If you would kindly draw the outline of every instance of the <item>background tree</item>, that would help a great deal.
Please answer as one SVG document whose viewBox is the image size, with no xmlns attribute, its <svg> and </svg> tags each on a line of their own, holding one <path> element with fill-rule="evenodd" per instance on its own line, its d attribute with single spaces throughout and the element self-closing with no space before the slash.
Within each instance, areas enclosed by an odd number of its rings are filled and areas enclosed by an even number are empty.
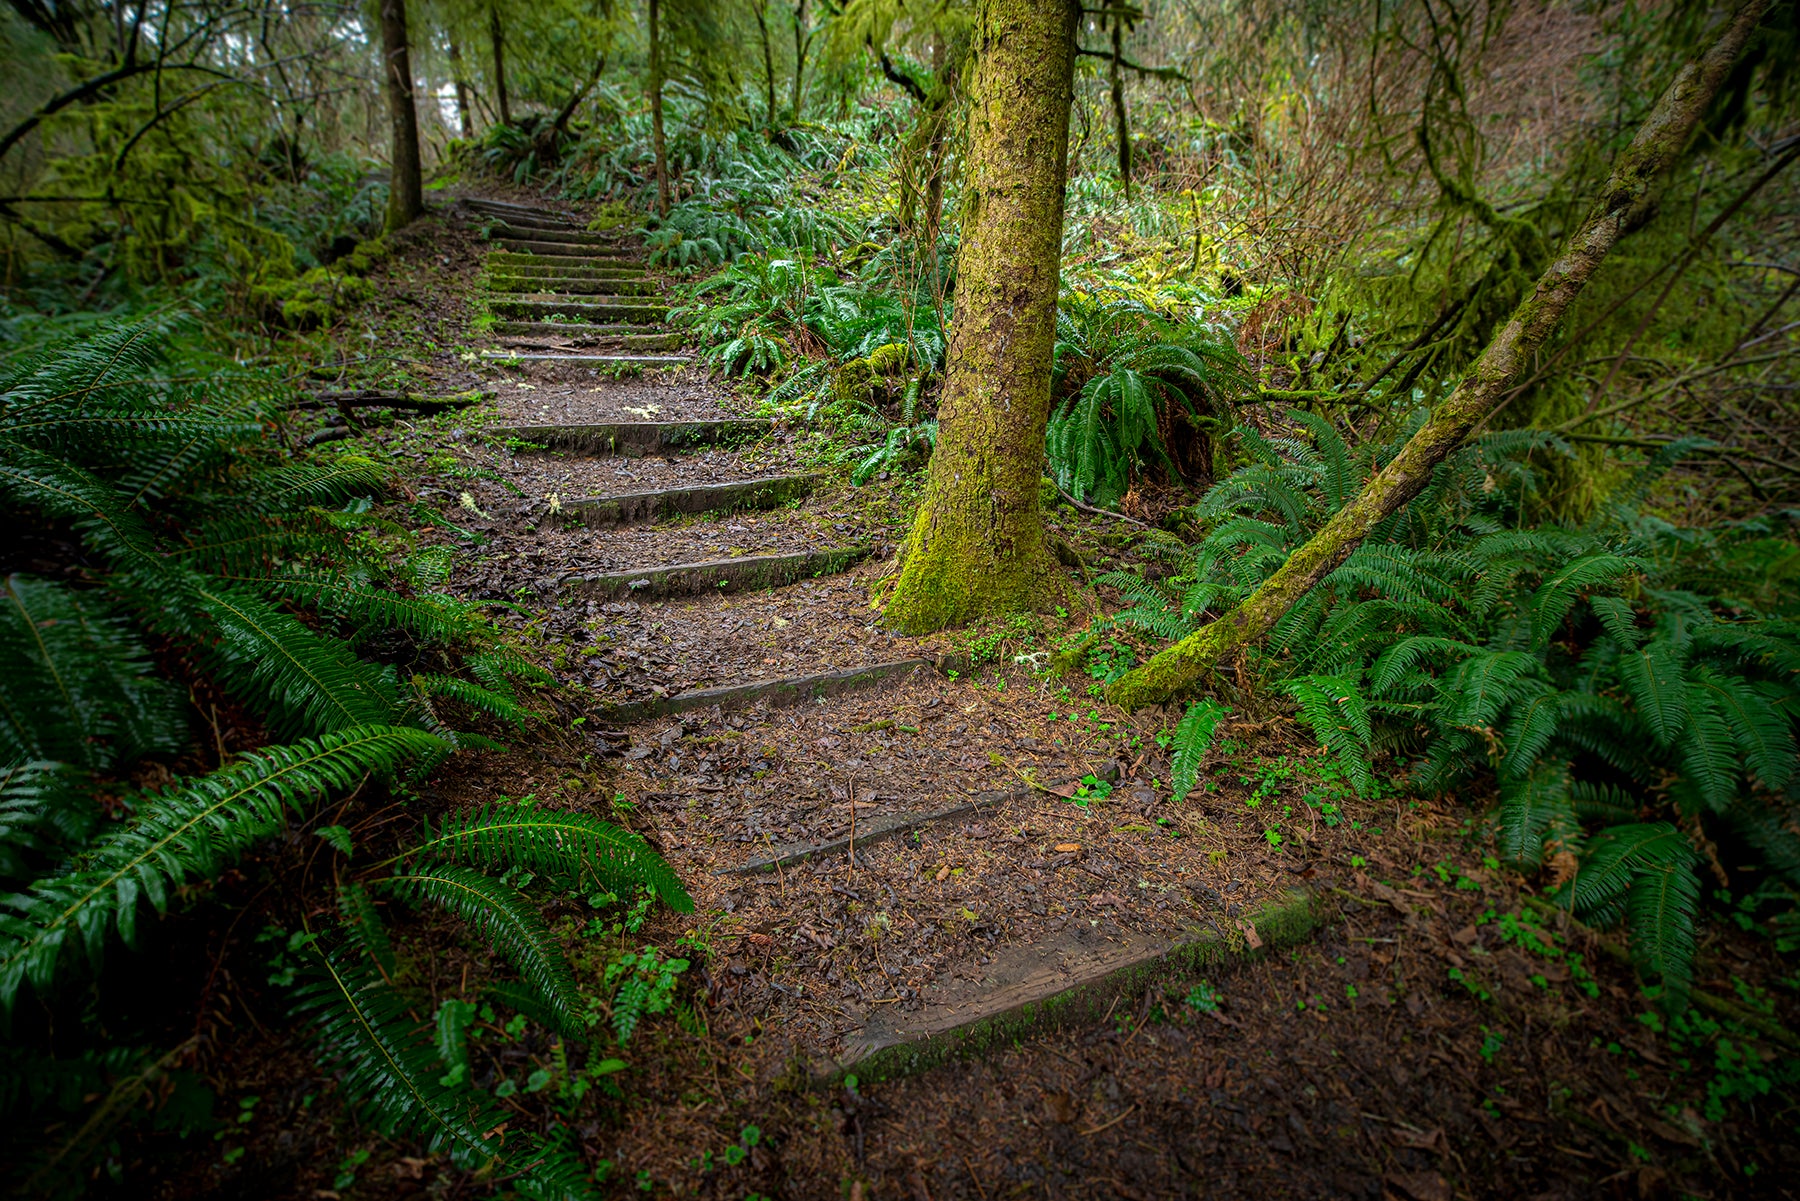
<svg viewBox="0 0 1800 1201">
<path fill-rule="evenodd" d="M 1065 1 L 983 0 L 977 10 L 965 203 L 946 382 L 939 408 L 939 439 L 922 502 L 902 552 L 901 573 L 885 608 L 888 622 L 908 632 L 926 632 L 981 616 L 1042 606 L 1057 594 L 1060 578 L 1045 540 L 1039 503 L 1062 246 L 1063 199 L 1078 6 Z"/>
<path fill-rule="evenodd" d="M 416 106 L 404 0 L 379 0 L 383 58 L 383 81 L 390 123 L 391 153 L 391 176 L 386 226 L 389 231 L 405 226 L 424 212 L 422 190 L 423 180 Z"/>
</svg>

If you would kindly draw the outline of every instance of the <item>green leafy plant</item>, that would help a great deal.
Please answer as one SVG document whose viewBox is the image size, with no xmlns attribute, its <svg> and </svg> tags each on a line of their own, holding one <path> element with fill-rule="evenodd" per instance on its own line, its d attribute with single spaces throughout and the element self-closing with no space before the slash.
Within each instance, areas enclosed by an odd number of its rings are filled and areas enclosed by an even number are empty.
<svg viewBox="0 0 1800 1201">
<path fill-rule="evenodd" d="M 1791 889 L 1800 889 L 1800 841 L 1791 832 L 1795 716 L 1800 715 L 1800 633 L 1779 582 L 1794 551 L 1767 520 L 1683 531 L 1638 508 L 1653 482 L 1690 448 L 1680 443 L 1658 453 L 1581 527 L 1525 523 L 1540 473 L 1528 464 L 1570 453 L 1552 436 L 1506 432 L 1489 436 L 1443 465 L 1427 492 L 1382 525 L 1276 625 L 1266 663 L 1357 792 L 1371 788 L 1374 755 L 1396 748 L 1419 754 L 1414 787 L 1450 788 L 1488 767 L 1498 782 L 1497 838 L 1508 859 L 1531 871 L 1558 854 L 1580 864 L 1558 898 L 1590 922 L 1628 925 L 1639 966 L 1679 1007 L 1690 979 L 1700 894 L 1694 833 L 1720 827 L 1749 844 Z M 1242 598 L 1349 496 L 1352 484 L 1390 449 L 1376 444 L 1354 456 L 1324 418 L 1296 412 L 1296 434 L 1272 440 L 1239 431 L 1252 462 L 1210 491 L 1195 511 L 1210 530 L 1174 579 L 1158 584 L 1114 574 L 1132 604 L 1116 620 L 1177 638 Z"/>
</svg>

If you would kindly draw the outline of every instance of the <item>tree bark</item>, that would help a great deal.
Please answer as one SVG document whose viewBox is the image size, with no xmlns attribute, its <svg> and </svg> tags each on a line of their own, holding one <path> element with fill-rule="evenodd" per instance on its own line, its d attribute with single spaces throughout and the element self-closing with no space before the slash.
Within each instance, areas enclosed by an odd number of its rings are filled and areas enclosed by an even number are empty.
<svg viewBox="0 0 1800 1201">
<path fill-rule="evenodd" d="M 1597 201 L 1561 253 L 1485 349 L 1467 377 L 1438 411 L 1364 487 L 1247 599 L 1223 617 L 1173 645 L 1113 684 L 1107 699 L 1126 708 L 1158 703 L 1190 689 L 1267 632 L 1302 596 L 1341 563 L 1381 521 L 1394 514 L 1427 486 L 1435 469 L 1508 400 L 1532 366 L 1537 353 L 1614 245 L 1653 216 L 1667 177 L 1767 9 L 1770 0 L 1750 0 L 1735 12 L 1712 47 L 1678 73 L 1616 164 Z"/>
<path fill-rule="evenodd" d="M 458 41 L 453 37 L 448 40 L 448 56 L 452 71 L 456 104 L 458 112 L 461 138 L 472 139 L 474 135 L 472 114 L 465 66 Z"/>
<path fill-rule="evenodd" d="M 766 94 L 766 125 L 773 130 L 777 122 L 775 73 L 770 32 L 767 21 L 767 0 L 757 0 L 754 10 L 759 29 L 765 72 Z"/>
<path fill-rule="evenodd" d="M 649 90 L 652 116 L 654 164 L 658 193 L 658 214 L 666 218 L 670 208 L 670 195 L 667 167 L 662 99 L 663 73 L 661 58 L 659 0 L 648 0 L 649 68 Z"/>
<path fill-rule="evenodd" d="M 1058 599 L 1064 582 L 1044 538 L 1039 496 L 1049 404 L 1062 234 L 1065 174 L 1079 0 L 979 0 L 972 84 L 966 195 L 946 383 L 939 409 L 940 431 L 923 500 L 905 546 L 901 574 L 886 607 L 886 620 L 903 631 L 920 634 L 985 616 L 1046 606 Z"/>
<path fill-rule="evenodd" d="M 500 123 L 504 125 L 511 125 L 511 116 L 504 56 L 504 32 L 498 5 L 490 3 L 490 33 L 494 70 L 494 81 L 495 97 Z"/>
<path fill-rule="evenodd" d="M 380 22 L 383 47 L 384 84 L 390 121 L 391 153 L 390 191 L 385 228 L 391 232 L 408 224 L 424 212 L 418 127 L 407 35 L 407 21 L 404 0 L 380 0 Z"/>
<path fill-rule="evenodd" d="M 1125 201 L 1129 204 L 1131 196 L 1132 155 L 1130 140 L 1128 112 L 1125 99 L 1122 68 L 1123 56 L 1122 44 L 1124 29 L 1124 19 L 1116 13 L 1112 19 L 1112 52 L 1110 66 L 1110 96 L 1115 118 L 1119 175 L 1122 183 Z"/>
<path fill-rule="evenodd" d="M 797 124 L 801 119 L 802 111 L 804 78 L 808 53 L 814 32 L 807 25 L 806 0 L 797 0 L 793 8 L 794 22 L 795 62 L 792 80 L 791 105 L 792 121 Z"/>
</svg>

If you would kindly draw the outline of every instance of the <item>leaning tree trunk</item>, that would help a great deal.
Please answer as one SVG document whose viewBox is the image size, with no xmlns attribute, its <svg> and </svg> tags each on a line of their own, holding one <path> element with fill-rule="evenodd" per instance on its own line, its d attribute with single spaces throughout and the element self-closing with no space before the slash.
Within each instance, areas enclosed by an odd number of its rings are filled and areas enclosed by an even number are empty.
<svg viewBox="0 0 1800 1201">
<path fill-rule="evenodd" d="M 1063 581 L 1046 544 L 1039 507 L 1049 404 L 1062 235 L 1065 171 L 1079 0 L 979 0 L 963 220 L 946 383 L 939 409 L 940 431 L 923 500 L 903 551 L 902 571 L 886 608 L 887 621 L 903 631 L 920 634 L 987 615 L 1044 606 L 1057 598 Z"/>
<path fill-rule="evenodd" d="M 1119 15 L 1114 13 L 1112 29 L 1112 52 L 1110 66 L 1110 97 L 1114 112 L 1117 142 L 1118 167 L 1125 201 L 1129 204 L 1131 197 L 1132 156 L 1129 122 L 1122 75 L 1124 19 Z"/>
<path fill-rule="evenodd" d="M 759 0 L 754 10 L 759 30 L 765 72 L 767 128 L 774 129 L 777 125 L 775 72 L 770 31 L 767 20 L 767 0 Z"/>
<path fill-rule="evenodd" d="M 404 0 L 380 0 L 380 22 L 383 47 L 384 83 L 391 128 L 391 178 L 385 228 L 391 231 L 410 223 L 423 212 L 422 181 L 418 128 L 407 35 L 407 24 Z"/>
<path fill-rule="evenodd" d="M 659 216 L 667 217 L 670 207 L 670 195 L 666 157 L 662 97 L 663 81 L 659 20 L 659 0 L 648 0 L 649 68 L 649 86 L 652 121 L 654 164 L 658 193 Z"/>
<path fill-rule="evenodd" d="M 801 119 L 804 95 L 804 81 L 808 54 L 814 33 L 807 25 L 806 0 L 797 0 L 793 8 L 794 24 L 795 59 L 794 71 L 791 83 L 791 103 L 792 121 L 797 124 Z"/>
<path fill-rule="evenodd" d="M 1129 708 L 1159 702 L 1189 689 L 1269 631 L 1285 613 L 1350 554 L 1377 525 L 1423 491 L 1435 469 L 1506 401 L 1535 362 L 1537 353 L 1614 244 L 1651 218 L 1667 177 L 1769 5 L 1769 0 L 1750 0 L 1735 12 L 1713 46 L 1700 58 L 1686 65 L 1661 97 L 1629 147 L 1619 157 L 1599 199 L 1563 250 L 1480 356 L 1467 379 L 1385 467 L 1247 599 L 1223 617 L 1174 644 L 1112 685 L 1107 699 Z"/>
<path fill-rule="evenodd" d="M 504 32 L 498 4 L 490 4 L 490 33 L 494 72 L 495 98 L 501 125 L 511 125 L 511 119 L 504 53 Z"/>
</svg>

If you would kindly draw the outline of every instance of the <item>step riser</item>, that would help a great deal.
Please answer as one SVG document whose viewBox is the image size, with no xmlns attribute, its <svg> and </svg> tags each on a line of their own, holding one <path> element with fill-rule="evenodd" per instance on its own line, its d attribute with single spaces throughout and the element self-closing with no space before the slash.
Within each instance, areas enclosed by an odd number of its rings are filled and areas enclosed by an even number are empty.
<svg viewBox="0 0 1800 1201">
<path fill-rule="evenodd" d="M 561 511 L 565 519 L 597 525 L 652 521 L 676 515 L 774 508 L 808 496 L 816 485 L 813 477 L 774 477 L 774 478 L 581 500 L 565 504 Z"/>
<path fill-rule="evenodd" d="M 564 243 L 507 238 L 492 239 L 494 244 L 509 252 L 534 255 L 540 258 L 571 259 L 581 261 L 636 261 L 637 250 L 616 247 L 608 248 L 579 248 L 583 253 L 575 253 L 576 248 Z"/>
<path fill-rule="evenodd" d="M 718 705 L 724 711 L 743 709 L 764 701 L 773 707 L 787 707 L 818 699 L 848 694 L 881 686 L 916 670 L 931 670 L 932 664 L 928 660 L 913 659 L 802 677 L 791 677 L 691 691 L 664 698 L 626 703 L 601 709 L 606 719 L 619 725 Z"/>
<path fill-rule="evenodd" d="M 647 280 L 617 279 L 576 279 L 547 276 L 530 277 L 490 277 L 486 282 L 486 289 L 491 293 L 554 294 L 566 294 L 576 296 L 656 296 L 660 290 L 656 284 Z"/>
<path fill-rule="evenodd" d="M 571 219 L 568 214 L 544 207 L 482 198 L 465 198 L 465 203 L 474 208 L 535 217 L 542 219 Z"/>
<path fill-rule="evenodd" d="M 582 318 L 582 324 L 658 323 L 664 320 L 668 312 L 667 305 L 624 302 L 609 304 L 598 304 L 580 301 L 526 301 L 497 298 L 489 303 L 496 315 L 523 320 L 544 319 L 558 314 L 570 318 Z"/>
<path fill-rule="evenodd" d="M 1090 955 L 1072 981 L 1055 965 L 1052 945 L 1019 946 L 1014 953 L 1051 961 L 1031 976 L 956 1006 L 953 1011 L 933 1013 L 930 1005 L 918 1013 L 872 1019 L 864 1033 L 835 1063 L 815 1076 L 815 1084 L 834 1084 L 851 1070 L 863 1081 L 887 1079 L 926 1071 L 951 1059 L 969 1056 L 1062 1028 L 1102 1021 L 1120 1004 L 1164 983 L 1184 981 L 1200 970 L 1297 945 L 1310 937 L 1319 922 L 1309 893 L 1295 889 L 1259 909 L 1251 918 L 1262 947 L 1252 953 L 1241 938 L 1201 929 L 1178 941 L 1147 940 L 1138 948 L 1121 947 L 1105 955 Z"/>
<path fill-rule="evenodd" d="M 933 825 L 973 818 L 983 811 L 1032 799 L 1032 789 L 1021 789 L 1010 792 L 986 793 L 969 801 L 923 813 L 873 817 L 861 823 L 853 839 L 848 835 L 809 846 L 787 850 L 772 857 L 754 860 L 739 866 L 717 869 L 714 874 L 721 876 L 756 875 L 803 864 L 816 859 L 850 853 L 853 841 L 856 847 L 865 847 L 906 835 Z"/>
<path fill-rule="evenodd" d="M 634 334 L 614 331 L 610 333 L 606 327 L 572 326 L 552 323 L 500 322 L 493 327 L 493 333 L 501 339 L 529 341 L 533 343 L 553 342 L 576 347 L 590 347 L 637 351 L 663 351 L 679 349 L 683 341 L 679 334 Z"/>
<path fill-rule="evenodd" d="M 708 594 L 734 594 L 775 589 L 803 580 L 844 571 L 868 555 L 867 549 L 857 549 L 755 557 L 666 567 L 639 572 L 622 572 L 565 579 L 558 586 L 562 593 L 594 599 L 651 599 Z"/>
<path fill-rule="evenodd" d="M 573 450 L 596 454 L 616 454 L 634 457 L 674 448 L 684 448 L 749 440 L 770 432 L 771 422 L 760 419 L 734 419 L 717 421 L 677 422 L 610 423 L 577 426 L 555 425 L 525 425 L 499 428 L 490 431 L 494 436 L 518 438 L 553 450 Z"/>
<path fill-rule="evenodd" d="M 602 248 L 608 250 L 624 249 L 619 238 L 598 234 L 548 227 L 534 227 L 509 223 L 490 232 L 490 240 L 507 237 L 516 237 L 522 240 L 556 243 L 561 245 Z"/>
<path fill-rule="evenodd" d="M 486 262 L 496 275 L 523 278 L 565 278 L 589 280 L 643 280 L 651 282 L 642 266 L 620 265 L 579 265 L 580 261 L 563 260 L 548 262 L 538 256 L 492 253 Z"/>
<path fill-rule="evenodd" d="M 592 365 L 596 367 L 629 365 L 647 368 L 665 368 L 686 366 L 695 362 L 691 355 L 625 354 L 504 351 L 483 351 L 481 357 L 486 360 L 529 362 L 560 362 Z"/>
</svg>

